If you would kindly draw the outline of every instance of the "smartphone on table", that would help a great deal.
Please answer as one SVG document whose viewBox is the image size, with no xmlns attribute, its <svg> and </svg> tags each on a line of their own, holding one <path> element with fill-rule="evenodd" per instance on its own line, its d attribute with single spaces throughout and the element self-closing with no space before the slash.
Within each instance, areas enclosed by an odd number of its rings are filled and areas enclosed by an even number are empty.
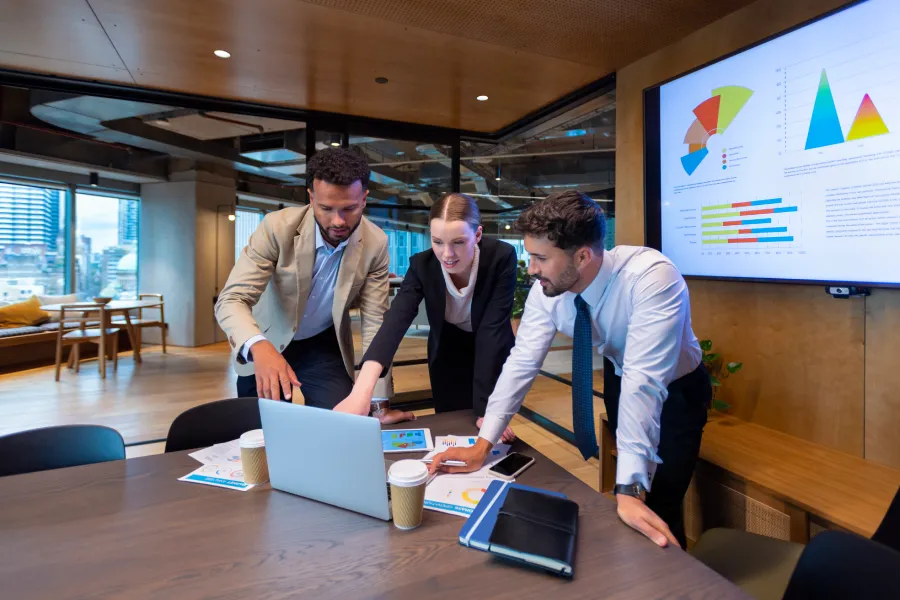
<svg viewBox="0 0 900 600">
<path fill-rule="evenodd" d="M 528 468 L 535 462 L 535 458 L 518 453 L 512 452 L 489 469 L 489 471 L 492 476 L 509 481 L 514 479 Z"/>
</svg>

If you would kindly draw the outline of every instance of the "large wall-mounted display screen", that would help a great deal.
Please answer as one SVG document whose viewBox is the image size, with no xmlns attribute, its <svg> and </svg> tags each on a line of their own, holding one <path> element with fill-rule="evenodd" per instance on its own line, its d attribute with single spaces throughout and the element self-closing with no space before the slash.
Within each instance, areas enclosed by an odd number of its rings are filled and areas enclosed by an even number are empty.
<svg viewBox="0 0 900 600">
<path fill-rule="evenodd" d="M 657 239 L 652 241 L 688 276 L 900 285 L 900 1 L 870 0 L 855 5 L 645 92 L 647 195 L 648 218 L 656 220 Z"/>
</svg>

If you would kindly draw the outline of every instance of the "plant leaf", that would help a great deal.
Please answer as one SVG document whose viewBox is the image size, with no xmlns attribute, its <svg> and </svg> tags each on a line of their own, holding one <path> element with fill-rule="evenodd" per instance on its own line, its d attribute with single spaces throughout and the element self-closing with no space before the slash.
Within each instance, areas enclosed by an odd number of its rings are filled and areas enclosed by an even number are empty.
<svg viewBox="0 0 900 600">
<path fill-rule="evenodd" d="M 731 406 L 731 405 L 722 401 L 717 400 L 713 400 L 713 408 L 717 410 L 722 411 L 728 410 Z"/>
<path fill-rule="evenodd" d="M 713 362 L 718 360 L 722 356 L 718 353 L 711 353 L 706 356 L 706 361 L 709 362 Z"/>
<path fill-rule="evenodd" d="M 708 340 L 702 340 L 700 341 L 700 345 L 701 349 L 705 352 L 709 352 L 712 348 L 712 344 L 711 340 L 706 339 Z"/>
<path fill-rule="evenodd" d="M 743 365 L 741 362 L 729 362 L 726 367 L 727 371 L 732 374 L 736 373 L 742 369 Z"/>
<path fill-rule="evenodd" d="M 721 384 L 720 380 L 715 376 L 714 375 L 710 375 L 710 382 L 712 386 L 720 386 Z"/>
</svg>

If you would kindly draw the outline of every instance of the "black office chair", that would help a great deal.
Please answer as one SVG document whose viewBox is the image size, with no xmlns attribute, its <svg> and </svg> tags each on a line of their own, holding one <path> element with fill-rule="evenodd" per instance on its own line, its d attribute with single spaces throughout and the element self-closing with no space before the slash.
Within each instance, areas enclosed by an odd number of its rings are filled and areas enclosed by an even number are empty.
<svg viewBox="0 0 900 600">
<path fill-rule="evenodd" d="M 218 443 L 222 443 L 237 439 L 245 432 L 261 428 L 261 424 L 257 397 L 244 397 L 211 402 L 189 409 L 178 416 L 171 425 L 166 440 L 165 453 L 174 452 L 211 446 Z"/>
<path fill-rule="evenodd" d="M 888 546 L 899 552 L 900 552 L 900 490 L 899 488 L 886 514 L 878 528 L 871 538 L 872 540 Z"/>
<path fill-rule="evenodd" d="M 782 597 L 807 546 L 734 529 L 714 528 L 703 533 L 691 552 L 693 556 L 736 585 L 757 600 L 776 600 Z M 900 490 L 899 488 L 880 525 L 871 539 L 900 553 Z"/>
<path fill-rule="evenodd" d="M 885 545 L 853 534 L 836 531 L 825 531 L 812 539 L 802 554 L 783 596 L 783 600 L 842 600 L 854 598 L 881 599 L 895 599 L 900 597 L 900 553 Z"/>
<path fill-rule="evenodd" d="M 115 429 L 97 425 L 65 425 L 37 429 L 10 434 L 0 437 L 0 477 L 61 468 L 125 459 L 125 446 L 122 436 Z"/>
</svg>

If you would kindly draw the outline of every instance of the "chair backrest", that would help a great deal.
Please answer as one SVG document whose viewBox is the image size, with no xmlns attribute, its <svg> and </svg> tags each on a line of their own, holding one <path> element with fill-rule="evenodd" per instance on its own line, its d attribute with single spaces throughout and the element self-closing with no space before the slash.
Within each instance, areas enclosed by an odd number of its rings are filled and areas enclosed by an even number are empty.
<svg viewBox="0 0 900 600">
<path fill-rule="evenodd" d="M 122 436 L 115 429 L 97 425 L 64 425 L 31 430 L 7 435 L 0 437 L 0 476 L 6 476 L 125 459 L 125 446 Z"/>
<path fill-rule="evenodd" d="M 173 421 L 167 436 L 165 452 L 172 452 L 205 447 L 237 439 L 245 432 L 261 428 L 261 423 L 257 397 L 247 397 L 216 401 L 191 408 L 181 414 Z"/>
<path fill-rule="evenodd" d="M 92 306 L 63 304 L 60 308 L 59 318 L 60 322 L 60 326 L 58 330 L 59 338 L 63 335 L 66 326 L 77 326 L 77 328 L 84 330 L 88 325 L 93 326 L 101 322 L 103 313 L 105 309 L 103 305 L 97 304 Z"/>
<path fill-rule="evenodd" d="M 900 552 L 900 490 L 899 488 L 881 523 L 872 538 L 873 540 L 886 545 Z"/>
<path fill-rule="evenodd" d="M 164 302 L 163 298 L 163 294 L 155 293 L 138 293 L 138 300 L 143 300 L 151 298 L 156 299 L 161 303 L 157 306 L 152 308 L 148 308 L 145 310 L 158 311 L 159 315 L 158 317 L 161 322 L 163 321 L 163 306 Z M 143 319 L 144 315 L 143 311 L 146 309 L 137 309 L 138 318 Z"/>
<path fill-rule="evenodd" d="M 804 550 L 792 575 L 783 600 L 819 600 L 861 598 L 900 598 L 900 578 L 896 577 L 900 569 L 900 553 L 880 543 L 849 533 L 837 531 L 825 531 L 815 536 Z"/>
</svg>

